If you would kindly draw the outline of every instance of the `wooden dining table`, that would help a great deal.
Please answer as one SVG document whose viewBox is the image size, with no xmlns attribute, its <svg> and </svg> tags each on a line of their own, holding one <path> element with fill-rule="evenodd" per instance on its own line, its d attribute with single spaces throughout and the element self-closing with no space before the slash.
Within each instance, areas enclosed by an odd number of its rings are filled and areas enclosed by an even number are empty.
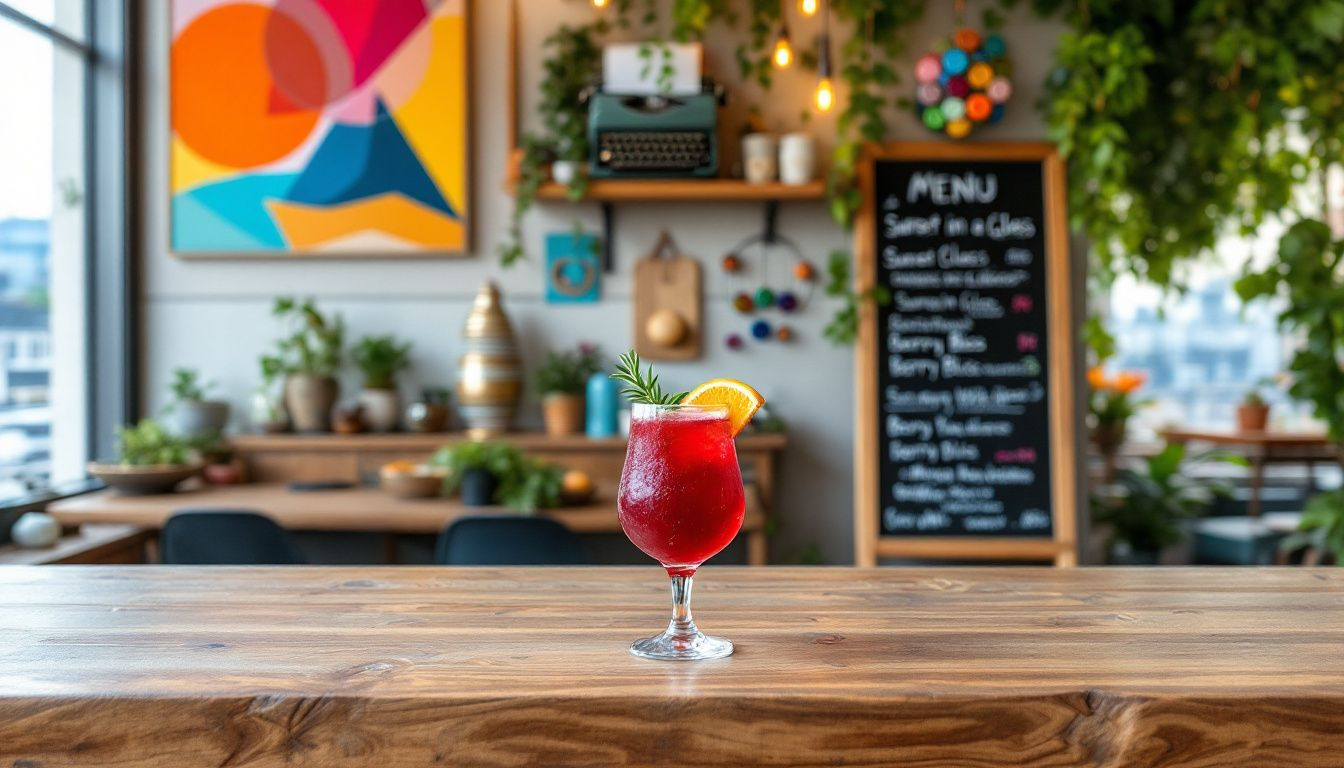
<svg viewBox="0 0 1344 768">
<path fill-rule="evenodd" d="M 1007 569 L 704 568 L 696 580 L 695 613 L 702 628 L 735 641 L 736 654 L 714 662 L 658 662 L 631 657 L 628 642 L 661 629 L 669 611 L 666 578 L 657 568 L 193 568 L 110 566 L 0 567 L 0 766 L 192 767 L 197 766 L 807 766 L 1291 768 L 1344 765 L 1344 569 Z"/>
</svg>

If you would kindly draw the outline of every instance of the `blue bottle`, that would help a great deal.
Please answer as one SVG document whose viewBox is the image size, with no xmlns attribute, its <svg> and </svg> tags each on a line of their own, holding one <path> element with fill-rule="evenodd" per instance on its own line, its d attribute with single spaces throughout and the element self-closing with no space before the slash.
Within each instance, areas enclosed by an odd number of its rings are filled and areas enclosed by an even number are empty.
<svg viewBox="0 0 1344 768">
<path fill-rule="evenodd" d="M 618 434 L 618 412 L 620 399 L 617 382 L 602 371 L 591 375 L 588 380 L 586 390 L 586 435 L 591 438 L 603 438 L 612 437 Z"/>
</svg>

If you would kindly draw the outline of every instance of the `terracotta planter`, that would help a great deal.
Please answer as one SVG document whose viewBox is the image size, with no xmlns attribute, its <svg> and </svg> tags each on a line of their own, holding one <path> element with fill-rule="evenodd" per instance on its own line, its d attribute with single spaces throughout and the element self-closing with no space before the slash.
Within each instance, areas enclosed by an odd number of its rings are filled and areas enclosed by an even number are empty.
<svg viewBox="0 0 1344 768">
<path fill-rule="evenodd" d="M 579 435 L 584 429 L 584 399 L 582 395 L 559 393 L 551 393 L 543 396 L 542 401 L 543 416 L 546 433 L 551 436 Z"/>
<path fill-rule="evenodd" d="M 307 374 L 292 374 L 286 378 L 284 386 L 285 402 L 294 430 L 301 433 L 318 433 L 330 431 L 331 415 L 339 393 L 339 383 L 332 377 L 326 377 Z"/>
<path fill-rule="evenodd" d="M 398 394 L 395 389 L 366 389 L 359 395 L 359 401 L 363 408 L 365 424 L 371 432 L 382 433 L 395 431 L 399 426 L 401 414 L 401 408 Z"/>
<path fill-rule="evenodd" d="M 1098 424 L 1091 429 L 1089 436 L 1103 462 L 1102 481 L 1108 483 L 1114 480 L 1117 470 L 1118 453 L 1125 440 L 1127 431 L 1127 421 L 1114 422 L 1116 423 Z"/>
<path fill-rule="evenodd" d="M 1236 414 L 1238 429 L 1243 432 L 1263 432 L 1267 428 L 1270 410 L 1269 405 L 1263 404 L 1244 403 L 1238 405 Z"/>
</svg>

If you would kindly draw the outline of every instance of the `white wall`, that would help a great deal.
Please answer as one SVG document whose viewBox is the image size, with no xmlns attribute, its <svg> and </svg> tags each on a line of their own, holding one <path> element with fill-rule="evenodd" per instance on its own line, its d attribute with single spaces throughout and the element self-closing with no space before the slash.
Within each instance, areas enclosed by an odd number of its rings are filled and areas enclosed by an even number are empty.
<svg viewBox="0 0 1344 768">
<path fill-rule="evenodd" d="M 313 295 L 324 308 L 344 312 L 353 334 L 392 332 L 415 341 L 416 369 L 403 388 L 409 394 L 421 384 L 451 384 L 461 325 L 478 284 L 489 277 L 500 281 L 528 362 L 538 361 L 546 349 L 593 339 L 612 355 L 631 344 L 630 268 L 667 226 L 683 249 L 704 261 L 707 340 L 704 358 L 693 363 L 660 365 L 664 378 L 686 387 L 712 376 L 736 376 L 755 384 L 790 426 L 791 441 L 777 490 L 782 524 L 773 555 L 782 560 L 813 543 L 836 564 L 852 561 L 852 353 L 820 338 L 834 305 L 819 297 L 792 321 L 799 338 L 789 346 L 754 346 L 739 354 L 725 350 L 720 340 L 731 331 L 746 332 L 728 304 L 734 289 L 717 267 L 722 254 L 761 226 L 761 207 L 747 204 L 625 205 L 617 209 L 617 273 L 606 276 L 600 304 L 558 307 L 545 304 L 539 259 L 544 233 L 568 230 L 576 216 L 593 232 L 600 224 L 595 204 L 539 206 L 527 219 L 526 240 L 533 262 L 506 272 L 499 268 L 493 251 L 511 210 L 511 198 L 502 190 L 506 154 L 507 2 L 479 0 L 473 4 L 473 257 L 459 261 L 182 261 L 167 253 L 167 4 L 152 3 L 143 22 L 145 132 L 143 316 L 145 320 L 147 408 L 161 407 L 170 370 L 180 365 L 200 367 L 241 412 L 257 379 L 257 357 L 278 334 L 268 308 L 278 294 Z M 1035 106 L 1060 26 L 1021 12 L 1009 19 L 1005 32 L 1016 67 L 1017 92 L 1004 123 L 976 135 L 989 140 L 1038 139 L 1044 133 Z M 583 20 L 591 14 L 587 0 L 522 0 L 523 94 L 535 92 L 541 39 L 562 19 Z M 779 219 L 782 233 L 794 239 L 820 268 L 831 248 L 847 246 L 851 235 L 836 228 L 821 203 L 783 205 Z M 737 115 L 749 100 L 757 103 L 775 129 L 795 129 L 811 94 L 811 77 L 782 78 L 769 97 L 734 88 Z M 911 62 L 927 42 L 952 31 L 951 3 L 931 3 L 927 20 L 910 32 Z M 730 43 L 718 45 L 710 38 L 710 67 L 726 81 L 736 80 Z M 929 136 L 910 114 L 896 118 L 892 139 L 924 140 Z M 794 23 L 794 39 L 812 39 L 806 25 Z M 829 122 L 813 121 L 813 131 L 831 133 Z M 526 420 L 536 423 L 535 405 L 527 405 Z"/>
</svg>

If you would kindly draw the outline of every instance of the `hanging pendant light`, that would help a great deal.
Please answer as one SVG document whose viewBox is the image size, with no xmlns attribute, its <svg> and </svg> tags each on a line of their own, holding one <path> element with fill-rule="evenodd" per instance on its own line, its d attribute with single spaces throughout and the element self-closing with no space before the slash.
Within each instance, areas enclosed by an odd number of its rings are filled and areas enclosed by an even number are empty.
<svg viewBox="0 0 1344 768">
<path fill-rule="evenodd" d="M 772 54 L 772 60 L 776 68 L 784 69 L 789 67 L 793 61 L 793 55 L 787 22 L 787 15 L 784 0 L 780 2 L 780 23 Z"/>
<path fill-rule="evenodd" d="M 819 5 L 819 0 L 799 0 L 799 9 L 800 13 L 807 17 L 814 16 L 817 12 Z"/>
<path fill-rule="evenodd" d="M 815 108 L 820 112 L 828 112 L 832 109 L 835 100 L 834 87 L 831 77 L 831 61 L 829 41 L 829 15 L 828 10 L 823 17 L 823 30 L 818 40 L 818 70 L 819 78 L 814 97 Z"/>
<path fill-rule="evenodd" d="M 593 7 L 600 10 L 606 8 L 610 0 L 591 0 Z"/>
</svg>

